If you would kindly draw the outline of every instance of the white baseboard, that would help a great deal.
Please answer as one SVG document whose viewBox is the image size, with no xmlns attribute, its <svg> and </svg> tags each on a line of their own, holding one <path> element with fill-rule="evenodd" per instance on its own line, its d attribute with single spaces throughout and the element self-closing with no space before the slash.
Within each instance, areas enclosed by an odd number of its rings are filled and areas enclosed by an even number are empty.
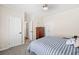
<svg viewBox="0 0 79 59">
<path fill-rule="evenodd" d="M 1 48 L 0 51 L 2 51 L 10 48 L 15 47 L 15 46 L 13 46 L 11 47 Z M 24 44 L 25 43 L 21 43 L 17 45 L 16 46 L 20 45 Z"/>
<path fill-rule="evenodd" d="M 11 47 L 7 47 L 5 48 L 1 48 L 0 51 L 2 51 L 10 48 Z"/>
</svg>

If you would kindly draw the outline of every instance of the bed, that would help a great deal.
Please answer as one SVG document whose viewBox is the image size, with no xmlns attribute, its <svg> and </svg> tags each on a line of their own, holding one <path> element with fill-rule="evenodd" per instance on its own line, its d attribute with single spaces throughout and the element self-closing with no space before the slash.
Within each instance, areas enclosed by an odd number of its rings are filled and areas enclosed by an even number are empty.
<svg viewBox="0 0 79 59">
<path fill-rule="evenodd" d="M 36 55 L 34 54 L 39 55 L 79 55 L 79 48 L 75 48 L 74 45 L 66 45 L 66 40 L 68 39 L 63 39 L 59 37 L 53 37 L 47 36 L 49 37 L 45 37 L 37 40 L 32 41 L 29 45 L 27 49 L 31 54 Z"/>
</svg>

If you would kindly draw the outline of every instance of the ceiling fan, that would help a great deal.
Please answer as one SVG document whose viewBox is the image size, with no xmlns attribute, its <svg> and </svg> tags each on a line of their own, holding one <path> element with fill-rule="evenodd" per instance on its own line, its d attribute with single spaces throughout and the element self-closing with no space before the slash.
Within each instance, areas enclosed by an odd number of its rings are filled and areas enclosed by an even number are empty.
<svg viewBox="0 0 79 59">
<path fill-rule="evenodd" d="M 43 4 L 42 8 L 44 9 L 42 10 L 48 10 L 48 4 Z"/>
</svg>

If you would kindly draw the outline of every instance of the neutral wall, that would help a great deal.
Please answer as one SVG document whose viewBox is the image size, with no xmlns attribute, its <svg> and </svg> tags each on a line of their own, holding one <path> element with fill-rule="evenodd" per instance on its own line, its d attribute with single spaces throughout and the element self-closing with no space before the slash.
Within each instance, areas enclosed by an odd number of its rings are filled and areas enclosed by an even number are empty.
<svg viewBox="0 0 79 59">
<path fill-rule="evenodd" d="M 73 35 L 79 35 L 79 8 L 74 8 L 76 9 L 72 8 L 74 9 L 67 10 L 59 13 L 53 14 L 50 13 L 50 15 L 45 17 L 44 19 L 44 23 L 46 30 L 45 29 L 46 33 L 46 36 L 62 36 L 60 37 L 67 36 L 68 37 L 69 35 L 69 37 Z"/>
<path fill-rule="evenodd" d="M 10 48 L 9 45 L 9 20 L 10 16 L 14 16 L 23 18 L 23 14 L 23 13 L 17 10 L 10 9 L 2 6 L 0 6 L 0 51 L 5 49 Z M 22 23 L 23 21 L 23 20 L 22 18 Z M 22 30 L 23 30 L 23 29 L 22 28 Z"/>
</svg>

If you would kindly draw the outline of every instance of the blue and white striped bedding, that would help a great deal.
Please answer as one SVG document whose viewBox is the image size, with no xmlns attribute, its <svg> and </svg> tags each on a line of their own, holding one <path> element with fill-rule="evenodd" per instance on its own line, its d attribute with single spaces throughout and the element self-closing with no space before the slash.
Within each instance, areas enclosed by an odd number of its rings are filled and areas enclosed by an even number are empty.
<svg viewBox="0 0 79 59">
<path fill-rule="evenodd" d="M 75 48 L 74 45 L 66 45 L 66 40 L 68 39 L 63 39 L 56 37 L 46 37 L 42 38 L 38 40 L 36 40 L 32 42 L 31 43 L 28 47 L 28 50 L 31 52 L 33 52 L 38 55 L 79 55 L 79 48 Z"/>
</svg>

